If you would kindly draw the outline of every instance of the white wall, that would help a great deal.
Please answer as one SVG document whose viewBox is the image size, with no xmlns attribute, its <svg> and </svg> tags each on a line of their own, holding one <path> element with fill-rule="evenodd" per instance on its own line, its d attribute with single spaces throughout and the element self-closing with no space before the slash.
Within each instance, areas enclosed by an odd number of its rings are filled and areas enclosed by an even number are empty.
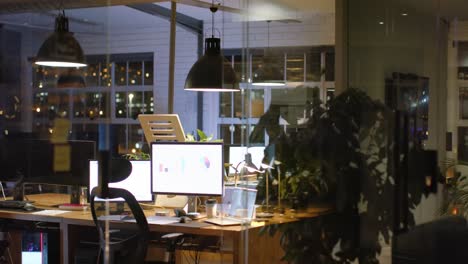
<svg viewBox="0 0 468 264">
<path fill-rule="evenodd" d="M 110 54 L 127 53 L 150 52 L 154 53 L 154 84 L 155 113 L 167 113 L 168 109 L 169 45 L 170 25 L 167 20 L 154 16 L 123 6 L 119 6 L 106 9 L 109 20 L 118 20 L 111 26 L 101 30 L 107 34 L 101 35 L 77 34 L 77 37 L 86 55 L 99 54 Z M 175 91 L 174 112 L 180 115 L 181 121 L 185 130 L 190 132 L 196 129 L 197 125 L 197 114 L 196 94 L 183 91 L 185 79 L 191 66 L 197 59 L 197 36 L 181 27 L 177 27 L 176 36 L 176 45 L 175 76 L 174 87 Z"/>
</svg>

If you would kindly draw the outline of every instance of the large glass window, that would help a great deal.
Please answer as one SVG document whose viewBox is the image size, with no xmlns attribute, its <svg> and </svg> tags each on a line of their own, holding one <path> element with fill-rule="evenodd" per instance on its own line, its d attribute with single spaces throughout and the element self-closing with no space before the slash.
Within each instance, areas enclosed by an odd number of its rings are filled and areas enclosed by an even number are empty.
<svg viewBox="0 0 468 264">
<path fill-rule="evenodd" d="M 274 47 L 266 50 L 253 48 L 249 50 L 250 55 L 246 60 L 246 67 L 248 73 L 250 68 L 253 74 L 258 68 L 263 67 L 265 53 L 272 57 L 275 65 L 284 76 L 287 84 L 283 87 L 271 87 L 253 86 L 246 82 L 240 82 L 243 89 L 240 93 L 221 93 L 219 96 L 218 128 L 219 136 L 223 138 L 226 144 L 240 144 L 247 138 L 250 133 L 241 134 L 243 130 L 238 128 L 242 123 L 246 127 L 252 128 L 264 114 L 273 100 L 284 100 L 285 105 L 291 103 L 286 97 L 287 91 L 297 87 L 306 88 L 319 88 L 319 93 L 318 98 L 324 103 L 328 102 L 334 95 L 334 54 L 333 47 L 318 47 L 280 48 Z M 241 76 L 242 67 L 240 63 L 242 58 L 240 54 L 240 50 L 228 50 L 227 53 L 234 55 L 225 56 L 233 65 L 238 75 Z M 268 137 L 262 135 L 261 141 L 257 137 L 255 144 L 267 144 Z M 299 104 L 303 105 L 312 101 L 312 97 L 302 97 Z M 304 117 L 303 113 L 299 114 Z"/>
<path fill-rule="evenodd" d="M 85 135 L 87 129 L 97 129 L 92 126 L 80 126 L 80 124 L 115 122 L 128 126 L 137 124 L 137 115 L 143 113 L 154 113 L 153 83 L 154 69 L 153 62 L 153 53 L 123 54 L 106 56 L 94 55 L 87 58 L 89 66 L 80 70 L 67 71 L 63 69 L 48 67 L 37 67 L 33 72 L 34 101 L 33 114 L 35 131 L 46 130 L 52 126 L 52 120 L 56 117 L 70 118 L 73 125 L 71 133 L 75 139 L 80 139 L 80 135 Z M 119 144 L 118 149 L 120 153 L 130 153 L 135 146 L 135 142 L 141 142 L 141 135 L 134 129 L 119 129 L 120 133 L 125 133 L 119 138 L 125 138 L 125 144 Z M 79 131 L 72 130 L 80 127 Z"/>
</svg>

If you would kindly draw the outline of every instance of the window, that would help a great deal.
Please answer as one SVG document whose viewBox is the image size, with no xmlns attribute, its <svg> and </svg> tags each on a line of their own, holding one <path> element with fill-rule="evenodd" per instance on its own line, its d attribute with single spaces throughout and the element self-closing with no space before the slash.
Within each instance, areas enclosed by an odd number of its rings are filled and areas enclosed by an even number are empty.
<svg viewBox="0 0 468 264">
<path fill-rule="evenodd" d="M 53 124 L 53 120 L 57 117 L 62 117 L 71 120 L 72 126 L 72 139 L 90 139 L 97 140 L 98 124 L 109 123 L 113 124 L 118 139 L 117 148 L 119 153 L 127 153 L 136 148 L 141 148 L 144 139 L 136 117 L 141 113 L 154 113 L 153 84 L 154 69 L 153 62 L 153 53 L 138 53 L 136 54 L 117 54 L 108 56 L 100 55 L 87 56 L 88 67 L 79 70 L 77 69 L 70 70 L 48 67 L 38 67 L 33 71 L 34 103 L 34 131 L 40 133 L 49 131 Z"/>
<path fill-rule="evenodd" d="M 292 48 L 286 47 L 284 48 L 268 48 L 268 55 L 274 54 L 274 63 L 282 72 L 286 81 L 286 86 L 282 88 L 260 87 L 249 85 L 242 76 L 242 58 L 240 50 L 224 50 L 225 57 L 232 63 L 240 81 L 241 92 L 219 94 L 219 101 L 218 116 L 216 121 L 219 138 L 223 138 L 226 144 L 241 144 L 254 128 L 271 103 L 281 103 L 284 98 L 284 92 L 297 87 L 305 88 L 293 92 L 296 97 L 297 103 L 306 103 L 312 95 L 311 88 L 319 87 L 321 102 L 326 103 L 334 97 L 334 47 L 302 47 Z M 251 49 L 246 61 L 247 68 L 253 72 L 263 63 L 264 49 Z M 295 113 L 294 109 L 288 108 L 281 111 L 288 111 L 290 115 L 298 119 L 303 118 L 304 113 Z M 266 134 L 255 142 L 249 144 L 262 145 L 267 144 L 268 138 Z"/>
</svg>

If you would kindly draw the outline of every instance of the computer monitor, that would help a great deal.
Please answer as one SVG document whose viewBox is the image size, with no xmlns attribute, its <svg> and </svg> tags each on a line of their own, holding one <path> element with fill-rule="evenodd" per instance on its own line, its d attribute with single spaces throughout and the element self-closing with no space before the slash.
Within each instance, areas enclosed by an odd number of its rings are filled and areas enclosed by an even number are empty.
<svg viewBox="0 0 468 264">
<path fill-rule="evenodd" d="M 136 200 L 140 202 L 149 202 L 154 200 L 151 187 L 151 171 L 150 160 L 146 161 L 130 161 L 132 166 L 132 170 L 129 176 L 125 179 L 119 182 L 109 183 L 109 187 L 125 189 L 132 193 Z M 98 160 L 90 160 L 89 163 L 89 187 L 88 189 L 90 193 L 94 187 L 98 186 Z M 123 201 L 123 199 L 118 198 L 110 201 Z M 102 201 L 102 199 L 96 198 L 95 201 Z"/>
<path fill-rule="evenodd" d="M 153 142 L 151 146 L 151 159 L 152 187 L 153 193 L 160 194 L 174 194 L 187 195 L 210 196 L 221 196 L 223 193 L 223 142 L 208 142 L 204 143 L 194 142 Z"/>
<path fill-rule="evenodd" d="M 231 175 L 236 174 L 236 166 L 239 171 L 242 167 L 242 163 L 245 159 L 245 154 L 250 152 L 252 159 L 252 163 L 259 169 L 260 169 L 264 155 L 264 151 L 265 147 L 261 146 L 250 147 L 242 146 L 229 146 L 229 162 L 231 165 L 229 169 L 229 174 Z"/>
<path fill-rule="evenodd" d="M 52 143 L 48 140 L 32 139 L 10 138 L 1 141 L 0 148 L 0 164 L 2 169 L 0 176 L 0 181 L 15 181 L 22 177 L 24 182 L 29 183 L 51 184 L 77 186 L 88 186 L 88 179 L 87 164 L 90 159 L 95 159 L 95 141 L 73 140 L 69 141 L 59 146 L 66 146 L 67 151 L 63 153 L 55 153 L 57 145 Z M 61 171 L 54 170 L 54 158 L 61 155 L 68 155 L 69 166 L 65 166 Z"/>
</svg>

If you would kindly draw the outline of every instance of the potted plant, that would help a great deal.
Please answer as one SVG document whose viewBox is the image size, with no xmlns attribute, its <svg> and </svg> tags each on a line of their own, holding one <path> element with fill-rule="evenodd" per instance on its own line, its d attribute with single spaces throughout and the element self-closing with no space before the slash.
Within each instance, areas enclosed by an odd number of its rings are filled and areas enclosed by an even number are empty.
<svg viewBox="0 0 468 264">
<path fill-rule="evenodd" d="M 312 259 L 320 263 L 349 263 L 357 259 L 362 263 L 376 263 L 381 249 L 381 235 L 386 243 L 390 243 L 393 221 L 393 191 L 394 181 L 391 168 L 392 146 L 391 122 L 392 112 L 380 102 L 373 100 L 362 91 L 350 88 L 336 97 L 324 107 L 317 97 L 304 106 L 304 110 L 311 113 L 305 125 L 291 131 L 280 131 L 273 138 L 275 152 L 274 156 L 280 160 L 285 176 L 282 198 L 292 198 L 301 206 L 308 206 L 319 201 L 332 202 L 336 213 L 320 218 L 316 218 L 287 225 L 266 227 L 262 232 L 269 233 L 282 232 L 281 242 L 286 254 L 284 259 L 292 263 L 309 263 Z M 270 108 L 260 120 L 258 130 L 277 131 L 278 124 L 271 121 L 280 119 L 281 111 L 270 105 Z M 410 202 L 411 207 L 421 199 L 416 195 Z M 259 195 L 263 187 L 260 183 Z M 335 247 L 335 254 L 331 253 Z"/>
</svg>

